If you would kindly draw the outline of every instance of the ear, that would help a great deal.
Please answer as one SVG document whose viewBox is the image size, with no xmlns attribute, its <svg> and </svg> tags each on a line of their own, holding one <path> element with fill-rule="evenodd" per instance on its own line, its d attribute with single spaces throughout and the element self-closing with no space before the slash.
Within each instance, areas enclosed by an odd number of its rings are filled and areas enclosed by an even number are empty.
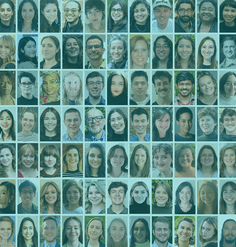
<svg viewBox="0 0 236 247">
<path fill-rule="evenodd" d="M 24 50 L 22 48 L 20 49 L 23 54 L 24 52 Z"/>
<path fill-rule="evenodd" d="M 177 125 L 179 125 L 179 121 L 178 120 L 176 121 Z"/>
</svg>

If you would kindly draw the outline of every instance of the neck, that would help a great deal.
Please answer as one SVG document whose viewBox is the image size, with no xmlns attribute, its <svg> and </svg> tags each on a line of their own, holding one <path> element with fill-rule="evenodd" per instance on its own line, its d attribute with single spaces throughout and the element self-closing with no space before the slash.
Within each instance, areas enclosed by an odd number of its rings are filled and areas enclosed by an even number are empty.
<svg viewBox="0 0 236 247">
<path fill-rule="evenodd" d="M 202 166 L 201 171 L 204 177 L 208 177 L 212 175 L 213 171 L 212 172 L 212 167 L 211 166 L 207 167 L 206 166 Z"/>
<path fill-rule="evenodd" d="M 74 57 L 67 57 L 68 62 L 72 64 L 76 64 L 78 61 L 78 56 Z"/>
<path fill-rule="evenodd" d="M 98 69 L 103 62 L 103 58 L 102 57 L 98 60 L 90 60 L 90 62 L 94 69 Z"/>
<path fill-rule="evenodd" d="M 91 175 L 94 176 L 98 176 L 98 168 L 92 168 L 91 166 Z"/>
<path fill-rule="evenodd" d="M 181 101 L 183 104 L 187 104 L 190 100 L 190 98 L 192 94 L 192 93 L 188 95 L 189 96 L 183 97 L 183 96 L 179 94 L 179 97 Z"/>
<path fill-rule="evenodd" d="M 54 204 L 52 205 L 48 204 L 48 214 L 55 214 L 55 205 Z"/>
<path fill-rule="evenodd" d="M 158 97 L 156 101 L 159 105 L 170 105 L 171 103 L 171 98 L 170 100 L 169 96 L 164 97 L 166 98 Z"/>
<path fill-rule="evenodd" d="M 233 175 L 236 169 L 235 166 L 229 167 L 227 165 L 226 170 L 229 175 Z"/>
<path fill-rule="evenodd" d="M 72 22 L 68 22 L 68 26 L 71 27 L 77 24 L 79 20 L 79 17 L 76 21 Z"/>
<path fill-rule="evenodd" d="M 146 95 L 145 94 L 141 96 L 133 96 L 133 99 L 137 102 L 141 102 L 145 100 L 146 99 Z"/>
<path fill-rule="evenodd" d="M 178 133 L 178 135 L 179 135 L 185 138 L 188 138 L 189 134 L 190 133 L 182 132 L 181 129 Z"/>
<path fill-rule="evenodd" d="M 164 242 L 166 243 L 159 242 L 156 238 L 155 241 L 158 247 L 167 247 L 167 245 L 168 241 Z"/>
<path fill-rule="evenodd" d="M 56 131 L 55 130 L 51 131 L 45 130 L 45 135 L 48 137 L 52 137 L 56 136 Z"/>
<path fill-rule="evenodd" d="M 12 20 L 6 21 L 2 21 L 1 19 L 1 21 L 5 26 L 9 26 L 10 25 L 10 21 Z"/>
<path fill-rule="evenodd" d="M 112 204 L 112 209 L 115 213 L 119 214 L 121 212 L 123 212 L 121 211 L 125 208 L 124 207 L 123 203 L 118 205 L 116 204 Z"/>
<path fill-rule="evenodd" d="M 29 136 L 33 134 L 33 132 L 31 131 L 27 131 L 24 129 L 22 129 L 21 134 L 26 135 L 24 136 Z"/>
<path fill-rule="evenodd" d="M 89 244 L 93 247 L 99 246 L 99 242 L 98 239 L 91 239 L 90 237 L 89 242 Z"/>
<path fill-rule="evenodd" d="M 8 131 L 4 131 L 3 129 L 3 133 L 4 139 L 8 139 L 10 137 L 9 133 L 9 129 Z"/>
<path fill-rule="evenodd" d="M 98 98 L 95 98 L 90 95 L 89 96 L 89 102 L 93 105 L 97 105 L 101 100 L 101 96 L 102 98 L 101 94 Z"/>
<path fill-rule="evenodd" d="M 162 138 L 166 137 L 166 132 L 160 132 L 158 129 L 159 137 Z"/>
<path fill-rule="evenodd" d="M 32 32 L 32 22 L 26 22 L 24 21 L 22 28 L 22 32 Z"/>
<path fill-rule="evenodd" d="M 53 67 L 53 66 L 57 64 L 57 62 L 55 58 L 55 57 L 49 60 L 46 60 L 46 58 L 43 66 L 44 69 L 49 69 Z"/>
<path fill-rule="evenodd" d="M 223 96 L 228 99 L 232 99 L 236 96 L 234 95 L 227 95 L 224 93 L 223 92 Z"/>
<path fill-rule="evenodd" d="M 229 135 L 236 135 L 236 129 L 232 132 L 230 132 L 226 130 L 226 134 Z"/>
<path fill-rule="evenodd" d="M 100 139 L 101 138 L 103 134 L 103 130 L 100 130 L 102 131 L 97 134 L 93 135 L 96 139 Z"/>
<path fill-rule="evenodd" d="M 104 209 L 102 202 L 97 205 L 92 205 L 91 209 L 91 213 L 93 214 L 97 214 Z"/>
<path fill-rule="evenodd" d="M 136 133 L 137 137 L 138 137 L 139 141 L 145 141 L 145 139 L 144 138 L 147 133 L 147 132 L 140 134 Z"/>
<path fill-rule="evenodd" d="M 77 97 L 78 96 L 71 96 L 67 95 L 67 99 L 71 101 L 75 101 Z"/>
<path fill-rule="evenodd" d="M 165 29 L 168 23 L 168 20 L 167 23 L 164 24 L 161 24 L 159 22 L 157 22 L 157 26 L 159 29 Z M 169 20 L 169 19 L 168 19 Z"/>
<path fill-rule="evenodd" d="M 12 165 L 11 163 L 11 165 L 4 167 L 4 169 L 7 173 L 12 172 L 14 172 Z"/>
<path fill-rule="evenodd" d="M 101 23 L 97 23 L 95 24 L 91 24 L 92 28 L 96 30 L 98 30 L 104 27 L 101 26 Z"/>
<path fill-rule="evenodd" d="M 164 177 L 172 177 L 173 173 L 171 169 L 164 171 L 163 170 L 163 174 L 166 176 Z"/>
<path fill-rule="evenodd" d="M 112 167 L 111 176 L 114 177 L 120 177 L 121 173 L 122 175 L 121 167 Z"/>
<path fill-rule="evenodd" d="M 217 97 L 213 94 L 211 95 L 201 95 L 200 100 L 204 103 L 210 105 L 214 104 L 216 100 Z"/>
<path fill-rule="evenodd" d="M 189 63 L 189 58 L 187 59 L 188 58 L 185 59 L 181 58 L 181 65 L 182 69 L 188 69 Z"/>
<path fill-rule="evenodd" d="M 225 24 L 227 27 L 231 27 L 235 26 L 235 22 L 233 21 L 231 22 L 225 22 Z"/>
<path fill-rule="evenodd" d="M 32 238 L 30 239 L 24 239 L 26 245 L 28 246 L 29 245 L 33 245 Z"/>
<path fill-rule="evenodd" d="M 144 69 L 146 64 L 142 65 L 140 65 L 140 66 L 133 63 L 132 64 L 132 69 Z"/>
<path fill-rule="evenodd" d="M 31 94 L 26 95 L 24 94 L 25 95 L 22 94 L 23 97 L 30 100 L 33 98 L 33 95 Z"/>
<path fill-rule="evenodd" d="M 159 64 L 163 67 L 163 66 L 167 67 L 167 62 L 168 64 L 169 57 L 164 58 L 166 59 L 159 60 Z"/>
<path fill-rule="evenodd" d="M 189 245 L 189 241 L 184 242 L 180 240 L 179 241 L 178 246 L 181 247 L 188 247 Z"/>
<path fill-rule="evenodd" d="M 68 240 L 67 245 L 70 247 L 79 247 L 79 243 L 80 243 L 78 239 L 74 240 L 76 241 L 72 241 Z"/>
<path fill-rule="evenodd" d="M 235 214 L 235 205 L 233 204 L 228 205 L 230 204 L 226 204 L 226 213 L 229 214 Z"/>
<path fill-rule="evenodd" d="M 75 204 L 71 204 L 73 205 L 69 204 L 67 206 L 67 210 L 69 211 L 73 211 L 78 208 L 80 207 L 79 203 Z"/>
<path fill-rule="evenodd" d="M 206 65 L 211 65 L 211 58 L 206 59 L 204 58 L 203 64 Z"/>
<path fill-rule="evenodd" d="M 51 175 L 55 173 L 56 169 L 55 167 L 45 167 L 44 170 L 46 173 L 46 174 Z"/>
<path fill-rule="evenodd" d="M 78 168 L 78 164 L 77 164 L 73 166 L 72 165 L 68 165 L 68 170 L 71 171 L 76 171 Z"/>
<path fill-rule="evenodd" d="M 30 210 L 32 207 L 32 202 L 29 204 L 23 204 L 22 202 L 22 207 L 26 210 Z"/>
<path fill-rule="evenodd" d="M 75 138 L 78 134 L 79 132 L 78 130 L 78 132 L 74 132 L 72 133 L 68 132 L 68 134 L 70 138 L 71 139 Z"/>
<path fill-rule="evenodd" d="M 50 245 L 56 242 L 56 239 L 51 242 L 47 242 L 49 241 L 45 240 L 46 243 Z"/>
</svg>

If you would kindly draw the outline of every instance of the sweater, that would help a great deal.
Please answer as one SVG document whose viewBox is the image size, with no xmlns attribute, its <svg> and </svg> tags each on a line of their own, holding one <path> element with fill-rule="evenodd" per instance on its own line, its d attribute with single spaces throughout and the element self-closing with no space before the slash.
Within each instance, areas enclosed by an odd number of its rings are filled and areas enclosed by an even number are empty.
<svg viewBox="0 0 236 247">
<path fill-rule="evenodd" d="M 150 205 L 147 204 L 146 201 L 144 203 L 140 204 L 136 203 L 133 199 L 133 203 L 134 204 L 130 205 L 130 214 L 149 214 L 150 212 Z"/>
</svg>

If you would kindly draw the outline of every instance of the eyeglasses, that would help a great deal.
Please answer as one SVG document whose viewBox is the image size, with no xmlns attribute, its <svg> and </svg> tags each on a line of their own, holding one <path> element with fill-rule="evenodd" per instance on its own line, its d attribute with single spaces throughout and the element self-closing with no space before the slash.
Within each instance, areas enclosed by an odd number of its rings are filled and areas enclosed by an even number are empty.
<svg viewBox="0 0 236 247">
<path fill-rule="evenodd" d="M 89 50 L 90 50 L 94 48 L 95 49 L 99 49 L 103 46 L 101 45 L 89 45 L 85 47 Z"/>
<path fill-rule="evenodd" d="M 104 118 L 103 116 L 96 116 L 98 117 L 93 117 L 89 118 L 86 120 L 88 123 L 92 123 L 93 121 L 97 122 L 101 122 Z"/>
<path fill-rule="evenodd" d="M 113 8 L 112 7 L 111 12 L 116 13 L 114 12 L 121 13 L 123 10 L 121 8 L 117 9 Z"/>
<path fill-rule="evenodd" d="M 20 192 L 24 195 L 27 195 L 29 192 L 29 195 L 33 195 L 35 193 L 32 191 L 22 190 L 22 192 Z"/>
<path fill-rule="evenodd" d="M 97 10 L 96 10 L 92 12 L 91 11 L 87 12 L 88 17 L 89 16 L 93 15 L 97 15 L 101 13 L 103 11 Z"/>
<path fill-rule="evenodd" d="M 186 11 L 188 13 L 186 14 L 191 14 L 192 13 L 192 9 L 179 9 L 178 13 L 179 12 L 181 14 L 185 14 Z"/>
<path fill-rule="evenodd" d="M 70 9 L 66 8 L 68 9 L 64 9 L 65 14 L 68 14 L 70 12 L 73 14 L 77 12 L 78 11 L 80 10 L 78 9 L 73 8 L 75 9 Z"/>
<path fill-rule="evenodd" d="M 86 84 L 89 86 L 95 86 L 93 85 L 101 86 L 102 85 L 102 81 L 99 81 L 95 82 L 91 81 Z"/>
<path fill-rule="evenodd" d="M 27 87 L 25 86 L 31 87 L 35 84 L 33 83 L 20 83 L 23 87 Z"/>
</svg>

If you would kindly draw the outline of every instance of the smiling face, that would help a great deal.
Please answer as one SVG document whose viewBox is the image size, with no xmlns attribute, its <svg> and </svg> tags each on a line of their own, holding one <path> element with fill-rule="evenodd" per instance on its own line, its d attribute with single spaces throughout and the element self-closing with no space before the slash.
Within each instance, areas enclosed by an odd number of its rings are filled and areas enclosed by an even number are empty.
<svg viewBox="0 0 236 247">
<path fill-rule="evenodd" d="M 214 19 L 216 16 L 216 11 L 214 5 L 210 2 L 204 2 L 201 6 L 200 10 L 199 11 L 199 16 L 202 21 L 206 23 L 212 23 Z"/>
<path fill-rule="evenodd" d="M 131 53 L 131 57 L 133 65 L 133 69 L 144 69 L 145 66 L 148 60 L 149 54 L 149 52 L 147 44 L 144 40 L 138 40 L 135 45 L 135 47 L 133 51 Z"/>
<path fill-rule="evenodd" d="M 92 7 L 94 8 L 88 10 L 87 15 L 88 18 L 91 24 L 97 26 L 97 25 L 101 25 L 101 22 L 103 18 L 104 12 L 100 10 L 95 7 Z"/>
<path fill-rule="evenodd" d="M 209 60 L 214 56 L 215 52 L 215 46 L 213 41 L 209 39 L 210 40 L 206 40 L 202 45 L 201 50 L 201 54 L 204 60 Z"/>
<path fill-rule="evenodd" d="M 223 191 L 223 199 L 227 206 L 228 205 L 235 205 L 236 199 L 236 191 L 229 185 L 225 187 Z"/>
<path fill-rule="evenodd" d="M 66 198 L 68 202 L 69 205 L 79 205 L 79 201 L 81 196 L 79 189 L 74 185 L 73 185 L 70 187 L 69 188 L 66 193 Z"/>
<path fill-rule="evenodd" d="M 182 221 L 179 225 L 177 230 L 177 234 L 179 239 L 179 241 L 184 242 L 190 243 L 189 242 L 190 236 L 191 238 L 193 234 L 193 230 L 192 227 L 193 227 L 191 223 L 187 221 Z"/>
<path fill-rule="evenodd" d="M 82 84 L 80 78 L 78 76 L 74 75 L 69 75 L 64 78 L 64 89 L 67 95 L 68 99 L 74 100 L 79 94 L 80 90 L 82 90 L 81 85 Z"/>
<path fill-rule="evenodd" d="M 123 117 L 120 113 L 116 112 L 115 112 L 111 114 L 110 119 L 110 124 L 112 129 L 113 129 L 116 134 L 123 134 L 125 129 L 125 122 Z"/>
<path fill-rule="evenodd" d="M 224 240 L 225 244 L 233 244 L 235 242 L 236 238 L 236 223 L 232 220 L 233 221 L 228 221 L 224 224 L 223 228 L 222 233 Z"/>
<path fill-rule="evenodd" d="M 66 160 L 69 170 L 74 169 L 72 170 L 77 169 L 80 159 L 79 154 L 77 150 L 78 149 L 73 148 L 69 150 L 66 155 Z"/>
<path fill-rule="evenodd" d="M 190 41 L 186 39 L 181 39 L 178 44 L 177 50 L 179 55 L 181 59 L 189 60 L 189 59 L 191 55 L 193 50 L 192 46 L 191 41 Z"/>
<path fill-rule="evenodd" d="M 201 77 L 198 82 L 199 84 L 200 92 L 205 96 L 212 96 L 214 93 L 216 89 L 216 87 L 211 77 L 206 75 L 202 77 Z"/>
<path fill-rule="evenodd" d="M 110 236 L 115 243 L 119 243 L 125 236 L 125 227 L 122 222 L 117 221 L 113 221 L 110 227 L 110 231 L 109 232 Z"/>
<path fill-rule="evenodd" d="M 202 152 L 200 157 L 200 161 L 201 165 L 206 167 L 213 166 L 214 162 L 214 155 L 211 149 L 209 149 L 205 148 Z"/>
<path fill-rule="evenodd" d="M 102 47 L 102 45 L 101 40 L 100 40 L 96 38 L 95 39 L 91 39 L 86 42 L 86 47 L 85 49 L 86 53 L 90 60 L 95 61 L 97 61 L 101 59 L 104 52 L 105 52 L 105 48 Z"/>
<path fill-rule="evenodd" d="M 194 10 L 192 10 L 192 8 L 191 4 L 187 3 L 184 3 L 180 4 L 180 5 L 178 10 L 177 10 L 179 18 L 183 23 L 189 23 L 191 18 L 194 16 Z"/>
<path fill-rule="evenodd" d="M 57 83 L 58 79 L 58 74 L 56 73 L 52 75 L 47 75 L 43 78 L 43 82 L 42 86 L 44 91 L 47 95 L 55 95 L 59 89 L 59 84 Z"/>
<path fill-rule="evenodd" d="M 165 98 L 169 96 L 169 93 L 171 89 L 171 83 L 167 77 L 163 76 L 162 77 L 155 79 L 155 83 L 154 87 L 156 92 L 158 96 L 158 97 Z"/>
<path fill-rule="evenodd" d="M 34 165 L 35 161 L 35 155 L 33 154 L 32 153 L 28 148 L 25 153 L 21 158 L 21 162 L 24 167 L 28 169 L 32 167 Z"/>
<path fill-rule="evenodd" d="M 126 48 L 125 50 L 123 41 L 119 40 L 115 40 L 111 42 L 109 51 L 112 58 L 115 62 L 121 62 L 124 58 L 125 52 L 126 54 Z M 118 3 L 117 5 L 119 5 Z"/>
<path fill-rule="evenodd" d="M 69 25 L 73 26 L 74 25 L 78 22 L 80 15 L 81 17 L 82 11 L 79 11 L 79 7 L 77 3 L 75 2 L 68 2 L 65 6 L 64 12 L 65 14 L 66 20 L 69 24 Z"/>
<path fill-rule="evenodd" d="M 123 202 L 126 196 L 125 191 L 123 186 L 118 186 L 120 187 L 112 188 L 110 191 L 109 197 L 111 200 L 113 205 L 123 205 Z"/>
<path fill-rule="evenodd" d="M 181 204 L 188 204 L 190 202 L 192 195 L 191 190 L 189 186 L 185 186 L 179 193 L 179 198 L 181 202 Z"/>
<path fill-rule="evenodd" d="M 180 132 L 186 135 L 191 130 L 192 124 L 192 119 L 190 114 L 186 112 L 186 113 L 181 114 L 179 120 L 180 121 L 177 121 L 178 126 L 179 124 Z"/>
<path fill-rule="evenodd" d="M 46 130 L 50 132 L 55 131 L 55 130 L 57 126 L 57 120 L 56 115 L 52 112 L 50 111 L 45 114 L 44 122 L 44 126 Z"/>
<path fill-rule="evenodd" d="M 6 221 L 2 221 L 1 223 L 0 221 L 0 239 L 3 239 L 1 240 L 6 241 L 11 237 L 12 233 L 12 227 L 10 222 Z"/>
<path fill-rule="evenodd" d="M 144 186 L 140 185 L 138 186 L 136 186 L 131 194 L 131 195 L 136 203 L 141 204 L 145 202 L 148 196 L 148 194 Z"/>
<path fill-rule="evenodd" d="M 57 48 L 54 42 L 51 38 L 44 38 L 41 44 L 42 46 L 42 53 L 43 59 L 47 60 L 51 60 L 56 59 L 56 55 L 59 50 L 59 48 Z"/>
<path fill-rule="evenodd" d="M 149 124 L 149 120 L 147 118 L 146 114 L 143 114 L 139 115 L 135 114 L 134 113 L 133 118 L 132 122 L 131 122 L 135 131 L 135 133 L 140 134 L 140 135 L 145 133 L 147 132 L 147 128 Z"/>
<path fill-rule="evenodd" d="M 134 18 L 136 22 L 136 24 L 141 25 L 145 25 L 148 17 L 149 15 L 147 8 L 145 4 L 140 3 L 140 4 L 137 5 L 134 10 Z"/>
<path fill-rule="evenodd" d="M 160 172 L 169 171 L 171 166 L 171 163 L 173 163 L 173 160 L 170 154 L 167 154 L 163 148 L 159 149 L 158 149 L 156 153 L 154 155 L 154 159 L 153 161 L 154 165 Z"/>
<path fill-rule="evenodd" d="M 208 135 L 212 133 L 214 131 L 215 127 L 218 124 L 216 123 L 215 123 L 213 119 L 210 115 L 206 115 L 206 116 L 201 117 L 199 121 L 199 123 L 200 127 L 204 134 Z"/>
<path fill-rule="evenodd" d="M 72 38 L 68 38 L 70 39 L 67 39 L 65 46 L 65 52 L 66 54 L 69 58 L 73 58 L 79 56 L 80 52 L 80 48 L 78 43 L 76 39 Z"/>
<path fill-rule="evenodd" d="M 11 149 L 5 148 L 4 148 L 0 150 L 0 164 L 5 167 L 10 166 L 12 166 L 13 156 L 10 150 Z"/>
<path fill-rule="evenodd" d="M 95 99 L 98 99 L 101 95 L 101 93 L 104 87 L 104 83 L 102 83 L 102 78 L 99 76 L 97 77 L 90 78 L 89 77 L 88 82 L 85 86 L 89 93 L 89 97 L 91 97 Z"/>
<path fill-rule="evenodd" d="M 236 129 L 236 117 L 234 114 L 233 116 L 225 115 L 223 121 L 223 125 L 226 131 L 226 134 L 231 135 L 235 135 Z"/>
<path fill-rule="evenodd" d="M 141 148 L 140 148 L 136 150 L 135 155 L 135 164 L 137 165 L 138 169 L 138 170 L 142 170 L 144 167 L 146 163 L 147 159 L 147 155 L 145 150 Z"/>
<path fill-rule="evenodd" d="M 11 7 L 8 3 L 3 3 L 0 7 L 0 17 L 1 21 L 4 25 L 9 26 L 11 19 L 13 15 L 13 11 Z"/>
<path fill-rule="evenodd" d="M 2 58 L 4 62 L 7 62 L 8 57 L 9 58 L 11 50 L 9 44 L 6 42 L 1 40 L 0 43 L 0 58 Z"/>
<path fill-rule="evenodd" d="M 24 55 L 30 59 L 30 60 L 34 58 L 36 55 L 37 51 L 37 47 L 35 42 L 31 40 L 29 40 L 23 48 L 22 50 L 21 48 L 21 52 L 25 54 Z"/>
<path fill-rule="evenodd" d="M 154 14 L 157 20 L 158 26 L 160 25 L 161 26 L 165 28 L 167 25 L 169 19 L 172 13 L 172 11 L 169 7 L 163 6 L 157 6 L 154 10 Z"/>
<path fill-rule="evenodd" d="M 153 234 L 158 242 L 163 243 L 163 244 L 166 243 L 170 236 L 171 230 L 169 227 L 168 223 L 157 221 L 155 224 L 155 228 L 153 230 Z"/>
<path fill-rule="evenodd" d="M 223 47 L 223 54 L 224 54 L 226 58 L 231 59 L 235 59 L 236 53 L 236 45 L 234 40 L 226 40 L 225 42 L 224 40 Z"/>
<path fill-rule="evenodd" d="M 25 112 L 23 117 L 21 121 L 22 127 L 22 131 L 31 132 L 34 127 L 35 123 L 35 121 L 34 114 L 30 112 Z"/>
<path fill-rule="evenodd" d="M 56 157 L 55 157 L 52 155 L 45 155 L 43 159 L 44 159 L 44 164 L 47 168 L 51 168 L 55 166 L 57 161 Z"/>
<path fill-rule="evenodd" d="M 147 235 L 147 231 L 143 222 L 139 221 L 137 222 L 136 222 L 133 230 L 133 234 L 134 236 L 135 242 L 139 243 L 139 244 L 147 242 L 146 241 Z"/>
<path fill-rule="evenodd" d="M 161 185 L 157 187 L 155 191 L 154 197 L 157 205 L 159 207 L 165 207 L 167 202 L 168 202 L 169 198 L 168 194 L 164 187 L 162 187 Z"/>
<path fill-rule="evenodd" d="M 124 164 L 125 158 L 123 150 L 120 148 L 116 148 L 114 153 L 111 159 L 110 158 L 110 162 L 112 166 L 112 167 L 117 168 L 119 167 L 120 169 Z"/>
<path fill-rule="evenodd" d="M 58 11 L 57 6 L 53 3 L 49 3 L 49 5 L 48 3 L 42 11 L 41 9 L 41 12 L 44 16 L 46 20 L 47 20 L 50 25 L 52 25 L 52 23 L 56 20 L 58 15 Z"/>
<path fill-rule="evenodd" d="M 229 75 L 224 85 L 224 92 L 223 94 L 226 98 L 231 99 L 229 98 L 234 98 L 236 93 L 236 77 L 234 75 L 230 75 L 230 77 Z"/>
<path fill-rule="evenodd" d="M 230 6 L 225 6 L 223 10 L 223 11 L 222 15 L 225 22 L 225 25 L 228 26 L 232 24 L 234 24 L 234 22 L 236 15 L 236 9 Z"/>
<path fill-rule="evenodd" d="M 177 90 L 178 88 L 178 93 L 184 98 L 189 96 L 192 93 L 194 85 L 190 80 L 187 80 L 183 81 L 179 81 L 177 85 L 176 83 Z"/>
<path fill-rule="evenodd" d="M 79 133 L 81 122 L 83 120 L 81 120 L 78 112 L 69 112 L 65 114 L 65 118 L 64 123 L 66 125 L 68 134 L 72 134 L 74 136 L 75 134 L 75 136 Z"/>
<path fill-rule="evenodd" d="M 65 234 L 68 239 L 69 242 L 73 242 L 78 240 L 80 236 L 81 232 L 79 221 L 78 223 L 76 220 L 72 219 L 66 224 L 65 230 Z"/>
<path fill-rule="evenodd" d="M 50 205 L 54 205 L 56 203 L 58 195 L 57 192 L 56 188 L 52 185 L 49 185 L 46 191 L 45 196 L 45 201 Z"/>
<path fill-rule="evenodd" d="M 110 88 L 112 96 L 115 97 L 116 97 L 122 94 L 124 89 L 124 82 L 125 84 L 124 80 L 121 75 L 116 75 L 112 77 L 111 82 L 111 88 Z"/>
<path fill-rule="evenodd" d="M 156 41 L 156 47 L 155 51 L 158 58 L 162 61 L 168 61 L 170 53 L 170 48 L 165 40 L 166 39 L 161 38 Z"/>
<path fill-rule="evenodd" d="M 34 227 L 32 222 L 30 221 L 26 221 L 23 223 L 22 230 L 22 234 L 24 238 L 25 242 L 26 241 L 32 240 L 32 238 L 34 235 Z"/>
<path fill-rule="evenodd" d="M 23 205 L 27 207 L 30 206 L 32 206 L 32 202 L 35 196 L 35 193 L 32 186 L 28 186 L 23 188 L 22 189 L 19 195 L 20 195 L 21 199 Z"/>
<path fill-rule="evenodd" d="M 19 84 L 20 88 L 21 88 L 22 96 L 26 98 L 31 98 L 33 95 L 33 91 L 35 84 L 30 80 L 31 79 L 27 77 L 23 77 L 22 76 L 21 81 Z"/>
<path fill-rule="evenodd" d="M 102 161 L 102 154 L 99 148 L 92 147 L 94 148 L 91 148 L 89 153 L 88 160 L 89 164 L 91 167 L 91 168 L 95 169 L 99 169 L 100 165 L 101 167 Z"/>
<path fill-rule="evenodd" d="M 120 4 L 115 4 L 111 9 L 111 17 L 113 20 L 115 24 L 122 20 L 124 17 L 124 13 L 122 8 Z"/>
<path fill-rule="evenodd" d="M 0 188 L 0 203 L 2 208 L 6 208 L 10 202 L 11 200 L 11 198 L 9 198 L 9 193 L 6 186 L 5 185 L 1 185 Z"/>
<path fill-rule="evenodd" d="M 105 119 L 102 112 L 100 110 L 96 109 L 92 109 L 87 112 L 87 115 L 86 122 L 89 132 L 93 135 L 102 134 L 104 126 L 105 126 Z M 97 120 L 94 119 L 97 118 Z"/>
<path fill-rule="evenodd" d="M 25 23 L 32 23 L 33 17 L 34 19 L 35 12 L 33 6 L 30 2 L 27 2 L 23 4 L 22 9 L 21 15 Z"/>
<path fill-rule="evenodd" d="M 4 112 L 6 111 L 2 112 L 0 119 L 0 127 L 4 132 L 8 132 L 9 134 L 10 129 L 12 126 L 12 119 L 10 115 L 6 112 Z"/>
<path fill-rule="evenodd" d="M 182 150 L 179 156 L 179 163 L 182 168 L 190 168 L 192 164 L 193 160 L 193 156 L 192 152 L 190 148 L 186 148 Z"/>
<path fill-rule="evenodd" d="M 202 202 L 208 205 L 212 205 L 215 202 L 216 196 L 213 189 L 209 186 L 208 185 L 204 185 L 201 189 L 200 194 L 200 198 Z"/>
<path fill-rule="evenodd" d="M 226 167 L 235 167 L 236 159 L 235 150 L 233 149 L 227 149 L 224 154 L 223 161 Z"/>
<path fill-rule="evenodd" d="M 56 222 L 54 220 L 50 219 L 47 220 L 42 223 L 42 234 L 46 242 L 49 244 L 53 243 L 56 239 L 58 231 L 57 228 Z"/>
<path fill-rule="evenodd" d="M 162 115 L 160 119 L 156 119 L 155 124 L 156 127 L 160 135 L 161 132 L 162 135 L 166 135 L 166 131 L 170 128 L 170 116 L 167 112 L 163 117 Z"/>
<path fill-rule="evenodd" d="M 100 236 L 101 236 L 103 232 L 102 225 L 101 221 L 97 220 L 93 220 L 89 225 L 87 231 L 87 235 L 89 239 L 94 240 L 98 240 Z"/>
<path fill-rule="evenodd" d="M 93 185 L 89 187 L 88 195 L 88 199 L 91 204 L 94 205 L 100 205 L 98 204 L 102 203 L 103 197 L 102 195 L 98 190 L 96 186 Z"/>
</svg>

